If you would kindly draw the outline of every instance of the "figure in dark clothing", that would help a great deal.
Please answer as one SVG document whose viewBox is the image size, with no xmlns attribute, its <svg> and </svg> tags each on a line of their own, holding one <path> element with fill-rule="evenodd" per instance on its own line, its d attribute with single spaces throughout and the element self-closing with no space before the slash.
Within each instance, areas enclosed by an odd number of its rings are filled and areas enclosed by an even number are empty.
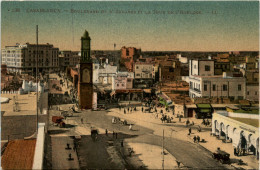
<svg viewBox="0 0 260 170">
<path fill-rule="evenodd" d="M 108 131 L 107 128 L 105 132 L 106 134 L 107 135 L 108 135 Z"/>
<path fill-rule="evenodd" d="M 126 111 L 124 107 L 124 114 L 126 114 Z"/>
<path fill-rule="evenodd" d="M 113 139 L 115 135 L 115 134 L 114 130 L 113 133 Z"/>
<path fill-rule="evenodd" d="M 195 135 L 193 138 L 194 143 L 195 143 L 197 139 Z"/>
<path fill-rule="evenodd" d="M 197 138 L 198 144 L 200 141 L 200 137 L 198 135 Z"/>
<path fill-rule="evenodd" d="M 191 134 L 191 128 L 189 128 L 189 134 Z"/>
<path fill-rule="evenodd" d="M 123 141 L 121 141 L 121 147 L 125 146 L 123 145 Z"/>
<path fill-rule="evenodd" d="M 128 114 L 129 112 L 129 106 L 128 108 Z"/>
<path fill-rule="evenodd" d="M 143 111 L 143 106 L 142 108 L 142 113 Z"/>
</svg>

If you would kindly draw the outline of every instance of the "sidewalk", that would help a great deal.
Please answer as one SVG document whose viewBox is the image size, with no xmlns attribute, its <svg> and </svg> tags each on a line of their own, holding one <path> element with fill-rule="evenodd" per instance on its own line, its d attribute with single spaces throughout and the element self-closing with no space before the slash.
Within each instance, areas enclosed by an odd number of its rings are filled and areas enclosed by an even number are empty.
<svg viewBox="0 0 260 170">
<path fill-rule="evenodd" d="M 52 169 L 79 169 L 79 165 L 78 158 L 76 153 L 77 152 L 73 150 L 73 139 L 69 137 L 61 137 L 53 136 L 51 137 L 52 145 Z M 69 150 L 64 149 L 67 147 L 67 143 L 70 144 L 71 149 Z M 72 160 L 68 160 L 69 154 L 71 154 L 71 157 L 74 159 Z"/>
<path fill-rule="evenodd" d="M 134 152 L 131 156 L 127 156 L 127 161 L 136 166 L 135 168 L 139 169 L 143 168 L 148 169 L 162 169 L 162 148 L 158 146 L 148 144 L 140 143 L 126 143 L 124 147 L 125 153 L 129 154 L 128 148 L 132 148 Z M 164 156 L 164 169 L 174 169 L 178 168 L 177 161 L 176 163 L 176 158 L 172 155 L 166 150 L 164 150 L 165 155 Z M 182 168 L 184 164 L 180 164 L 180 168 Z M 137 162 L 140 161 L 142 162 Z"/>
</svg>

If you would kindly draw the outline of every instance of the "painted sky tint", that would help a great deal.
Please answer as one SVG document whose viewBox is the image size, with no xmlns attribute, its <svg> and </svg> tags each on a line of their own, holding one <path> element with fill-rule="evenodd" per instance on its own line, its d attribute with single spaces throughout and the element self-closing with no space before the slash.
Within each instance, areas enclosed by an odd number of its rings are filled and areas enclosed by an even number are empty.
<svg viewBox="0 0 260 170">
<path fill-rule="evenodd" d="M 166 51 L 238 51 L 259 50 L 259 2 L 236 2 L 234 1 L 228 2 L 147 2 L 56 2 L 2 2 L 2 7 L 1 11 L 2 19 L 1 24 L 2 38 L 1 43 L 2 47 L 26 42 L 35 43 L 35 28 L 38 23 L 39 27 L 39 43 L 50 43 L 62 50 L 80 50 L 80 38 L 83 34 L 85 29 L 87 29 L 92 39 L 92 49 L 97 50 L 110 50 L 114 49 L 114 43 L 118 44 L 115 49 L 119 49 L 123 46 L 131 46 L 140 47 L 144 51 L 149 50 Z M 71 9 L 80 10 L 106 10 L 104 14 L 71 13 Z M 38 13 L 28 12 L 32 9 L 59 9 L 61 13 Z M 142 14 L 122 14 L 116 13 L 117 10 L 122 11 L 142 11 Z M 185 14 L 180 14 L 180 11 L 199 11 L 202 13 L 197 15 Z M 154 10 L 167 12 L 165 14 L 153 14 Z M 11 12 L 17 8 L 20 8 L 20 12 Z M 168 14 L 168 11 L 178 12 L 176 14 Z M 211 14 L 214 10 L 218 14 Z M 149 10 L 152 14 L 146 14 Z"/>
</svg>

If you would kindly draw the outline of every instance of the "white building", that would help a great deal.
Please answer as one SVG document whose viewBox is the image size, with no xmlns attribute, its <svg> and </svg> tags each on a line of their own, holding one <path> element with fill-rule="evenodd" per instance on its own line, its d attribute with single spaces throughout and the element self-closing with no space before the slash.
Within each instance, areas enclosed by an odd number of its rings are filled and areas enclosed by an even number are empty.
<svg viewBox="0 0 260 170">
<path fill-rule="evenodd" d="M 246 79 L 243 77 L 235 77 L 229 76 L 224 71 L 223 75 L 219 75 L 215 76 L 214 73 L 214 61 L 212 60 L 190 60 L 189 63 L 189 83 L 190 85 L 189 94 L 191 98 L 200 97 L 228 97 L 232 99 L 245 99 L 246 95 Z"/>
<path fill-rule="evenodd" d="M 98 77 L 99 83 L 106 84 L 112 84 L 112 77 L 114 77 L 117 73 L 117 66 L 112 66 L 107 63 L 105 63 L 103 67 L 99 67 L 98 73 Z"/>
<path fill-rule="evenodd" d="M 250 119 L 252 124 L 253 120 L 254 121 L 258 123 L 259 119 L 258 114 L 241 113 L 237 113 L 225 111 L 218 111 L 213 114 L 212 123 L 212 133 L 217 136 L 218 136 L 219 139 L 230 140 L 232 141 L 232 144 L 234 148 L 241 148 L 254 153 L 258 158 L 259 155 L 259 129 L 248 122 L 248 119 Z"/>
</svg>

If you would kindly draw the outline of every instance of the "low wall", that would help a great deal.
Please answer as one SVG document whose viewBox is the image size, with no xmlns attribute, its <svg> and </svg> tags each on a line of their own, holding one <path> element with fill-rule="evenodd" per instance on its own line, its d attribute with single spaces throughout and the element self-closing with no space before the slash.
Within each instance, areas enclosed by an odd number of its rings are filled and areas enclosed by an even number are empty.
<svg viewBox="0 0 260 170">
<path fill-rule="evenodd" d="M 42 169 L 43 165 L 44 151 L 45 129 L 45 123 L 39 123 L 38 126 L 38 131 L 37 136 L 34 156 L 33 165 L 32 169 L 39 170 L 37 169 Z"/>
</svg>

